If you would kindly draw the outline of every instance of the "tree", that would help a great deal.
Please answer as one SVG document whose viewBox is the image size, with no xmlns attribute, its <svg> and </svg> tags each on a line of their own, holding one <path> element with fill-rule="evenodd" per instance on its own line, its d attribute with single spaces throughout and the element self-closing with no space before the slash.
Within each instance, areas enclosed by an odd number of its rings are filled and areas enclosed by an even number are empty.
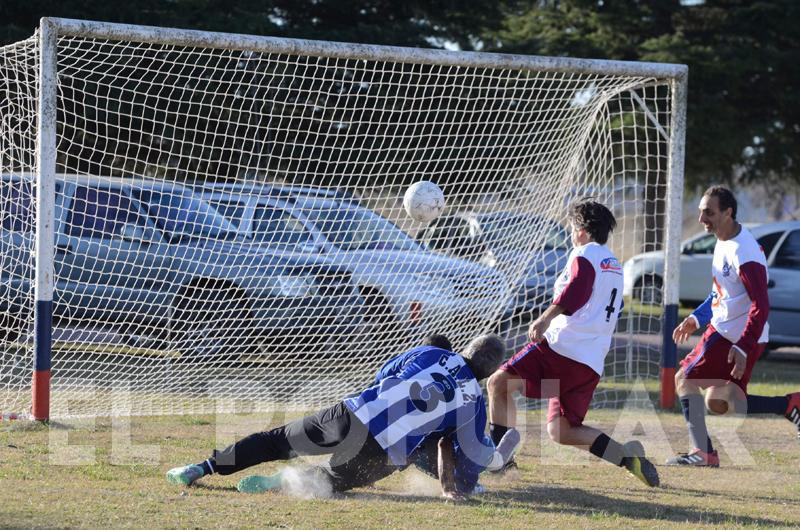
<svg viewBox="0 0 800 530">
<path fill-rule="evenodd" d="M 697 187 L 711 181 L 730 181 L 735 174 L 747 180 L 800 180 L 797 164 L 800 151 L 800 112 L 796 103 L 800 86 L 800 3 L 795 0 L 710 0 L 700 3 L 677 0 L 477 0 L 465 3 L 454 0 L 410 0 L 402 3 L 385 0 L 155 0 L 116 3 L 93 0 L 5 0 L 0 3 L 0 44 L 29 37 L 43 15 L 265 35 L 436 48 L 449 44 L 468 50 L 476 48 L 511 53 L 684 63 L 690 66 L 686 175 L 688 186 Z"/>
<path fill-rule="evenodd" d="M 789 179 L 800 182 L 800 173 L 796 168 L 800 154 L 800 112 L 796 104 L 800 82 L 800 73 L 796 67 L 800 58 L 800 4 L 793 0 L 709 0 L 700 4 L 684 4 L 677 0 L 629 0 L 609 2 L 582 0 L 540 1 L 508 9 L 502 30 L 484 34 L 488 47 L 497 51 L 530 54 L 683 63 L 689 65 L 689 101 L 687 125 L 686 178 L 688 186 L 699 186 L 711 181 L 731 181 L 735 174 L 746 180 Z"/>
<path fill-rule="evenodd" d="M 32 35 L 41 17 L 46 16 L 239 33 L 352 42 L 424 47 L 441 47 L 446 43 L 456 44 L 462 49 L 473 49 L 477 35 L 488 29 L 497 29 L 502 19 L 502 3 L 490 0 L 459 2 L 455 0 L 410 0 L 402 2 L 382 0 L 141 0 L 134 2 L 113 2 L 94 0 L 4 0 L 0 5 L 0 45 L 17 41 Z"/>
<path fill-rule="evenodd" d="M 193 178 L 229 179 L 255 173 L 281 179 L 314 178 L 329 186 L 340 174 L 369 181 L 377 167 L 394 171 L 411 181 L 432 168 L 452 167 L 452 171 L 442 171 L 456 181 L 462 169 L 449 155 L 455 148 L 502 149 L 479 135 L 470 134 L 454 119 L 447 141 L 425 146 L 431 125 L 417 127 L 432 110 L 418 96 L 423 92 L 430 101 L 439 101 L 452 112 L 461 112 L 455 99 L 441 97 L 445 82 L 426 79 L 427 65 L 392 72 L 392 83 L 381 85 L 389 74 L 380 69 L 368 72 L 355 60 L 317 65 L 314 60 L 293 62 L 246 52 L 206 54 L 190 49 L 166 50 L 144 47 L 130 54 L 116 55 L 113 43 L 96 43 L 93 52 L 66 57 L 60 62 L 62 106 L 58 170 L 73 172 L 154 175 L 181 180 Z M 185 0 L 166 1 L 148 0 L 111 7 L 106 3 L 75 0 L 19 2 L 2 4 L 5 25 L 0 28 L 8 41 L 30 36 L 42 14 L 141 24 L 328 40 L 430 47 L 447 43 L 470 49 L 481 31 L 499 27 L 502 13 L 497 3 L 486 0 L 462 8 L 453 0 L 394 2 L 381 0 L 275 0 L 266 4 L 253 1 Z M 402 160 L 384 160 L 377 150 L 360 149 L 360 143 L 371 137 L 392 138 L 393 148 L 406 154 Z M 360 112 L 377 106 L 382 114 L 381 120 L 361 119 Z M 402 96 L 406 89 L 417 97 Z M 126 156 L 135 149 L 136 157 Z"/>
</svg>

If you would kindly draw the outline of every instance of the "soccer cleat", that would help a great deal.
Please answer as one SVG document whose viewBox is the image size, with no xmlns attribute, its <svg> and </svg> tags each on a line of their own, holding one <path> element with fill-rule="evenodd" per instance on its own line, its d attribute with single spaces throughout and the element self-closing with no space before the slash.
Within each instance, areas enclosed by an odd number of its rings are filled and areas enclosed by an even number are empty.
<svg viewBox="0 0 800 530">
<path fill-rule="evenodd" d="M 643 457 L 645 456 L 645 452 L 643 444 L 637 440 L 632 440 L 623 444 L 623 448 L 625 452 L 625 456 L 634 456 Z"/>
<path fill-rule="evenodd" d="M 659 475 L 654 465 L 646 458 L 642 456 L 631 456 L 622 458 L 622 466 L 626 469 L 634 476 L 650 487 L 657 487 L 660 483 Z"/>
<path fill-rule="evenodd" d="M 788 405 L 785 416 L 788 420 L 795 424 L 798 430 L 798 438 L 800 441 L 800 392 L 796 392 L 787 395 L 788 401 Z"/>
<path fill-rule="evenodd" d="M 181 486 L 190 486 L 197 480 L 205 475 L 204 469 L 197 465 L 188 465 L 186 466 L 174 468 L 168 471 L 166 475 L 168 481 L 173 484 Z"/>
<path fill-rule="evenodd" d="M 511 469 L 515 469 L 519 467 L 518 466 L 514 456 L 512 456 L 509 460 L 504 463 L 503 466 L 498 469 L 489 471 L 490 473 L 497 474 L 503 474 Z"/>
<path fill-rule="evenodd" d="M 268 476 L 251 475 L 240 480 L 237 485 L 237 490 L 244 493 L 260 493 L 271 490 L 277 490 L 281 489 L 281 473 L 276 473 L 276 474 Z"/>
<path fill-rule="evenodd" d="M 705 453 L 699 449 L 695 449 L 689 453 L 682 453 L 666 461 L 666 465 L 671 466 L 685 466 L 708 467 L 719 467 L 719 463 L 720 463 L 717 451 L 715 450 L 710 453 Z"/>
<path fill-rule="evenodd" d="M 521 434 L 513 427 L 507 430 L 496 447 L 492 460 L 486 468 L 493 473 L 501 473 L 511 468 L 517 468 L 514 456 L 521 443 Z"/>
</svg>

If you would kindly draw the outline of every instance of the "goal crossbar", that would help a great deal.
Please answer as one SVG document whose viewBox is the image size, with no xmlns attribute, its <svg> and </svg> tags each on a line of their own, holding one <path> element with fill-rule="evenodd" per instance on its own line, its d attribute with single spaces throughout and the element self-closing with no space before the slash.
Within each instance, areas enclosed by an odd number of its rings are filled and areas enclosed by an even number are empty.
<svg viewBox="0 0 800 530">
<path fill-rule="evenodd" d="M 393 46 L 360 44 L 260 36 L 99 22 L 60 18 L 42 18 L 42 25 L 50 23 L 58 35 L 113 40 L 134 40 L 147 43 L 197 47 L 212 47 L 246 51 L 291 54 L 347 59 L 358 59 L 379 61 L 412 62 L 416 64 L 435 64 L 476 68 L 523 69 L 544 72 L 570 72 L 584 74 L 595 74 L 629 76 L 641 76 L 682 79 L 688 75 L 687 65 L 676 64 L 538 56 L 414 48 Z"/>
</svg>

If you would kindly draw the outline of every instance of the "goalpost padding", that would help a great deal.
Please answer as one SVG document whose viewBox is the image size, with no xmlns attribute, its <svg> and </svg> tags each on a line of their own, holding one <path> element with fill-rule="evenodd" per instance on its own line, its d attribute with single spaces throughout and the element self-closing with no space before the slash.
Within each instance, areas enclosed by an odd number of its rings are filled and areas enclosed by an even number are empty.
<svg viewBox="0 0 800 530">
<path fill-rule="evenodd" d="M 437 267 L 410 261 L 391 226 L 337 224 L 343 208 L 302 213 L 329 221 L 331 247 L 274 248 L 301 228 L 291 225 L 263 240 L 218 241 L 208 230 L 183 224 L 187 239 L 170 247 L 170 211 L 149 208 L 141 199 L 159 185 L 168 202 L 187 193 L 213 199 L 208 190 L 227 182 L 242 202 L 259 205 L 262 184 L 301 188 L 362 211 L 372 210 L 413 236 L 423 228 L 403 214 L 402 195 L 408 185 L 419 180 L 437 181 L 447 195 L 447 212 L 514 212 L 564 225 L 568 202 L 589 194 L 610 205 L 620 223 L 609 244 L 620 260 L 650 249 L 666 251 L 665 304 L 676 307 L 686 73 L 685 66 L 428 50 L 307 41 L 44 18 L 38 36 L 0 49 L 0 106 L 0 172 L 28 179 L 0 181 L 3 204 L 3 321 L 3 352 L 0 361 L 0 411 L 22 411 L 30 407 L 30 376 L 52 365 L 52 416 L 114 414 L 123 395 L 131 414 L 215 412 L 235 399 L 262 408 L 327 404 L 364 384 L 387 358 L 420 342 L 428 332 L 445 333 L 460 350 L 474 335 L 499 329 L 517 346 L 525 326 L 512 316 L 530 267 L 547 283 L 554 277 L 557 252 L 546 247 L 550 225 L 543 223 L 488 228 L 496 260 L 493 267 L 457 260 L 458 244 L 440 245 L 453 261 Z M 627 398 L 619 382 L 660 377 L 663 319 L 628 303 L 617 330 L 595 405 L 613 405 Z M 290 306 L 315 291 L 316 306 L 298 307 L 293 326 L 270 330 L 286 319 L 269 320 L 253 285 L 276 282 L 268 303 L 274 308 Z M 310 260 L 306 273 L 262 277 L 266 256 L 288 252 L 294 261 Z M 156 225 L 115 239 L 103 230 L 121 229 L 134 217 Z M 199 247 L 227 249 L 202 254 L 204 260 L 219 260 L 196 275 Z M 372 246 L 358 251 L 345 248 L 353 233 Z M 527 306 L 546 307 L 549 294 L 545 286 Z M 55 330 L 47 337 L 47 301 L 53 300 Z M 31 182 L 39 202 L 24 199 Z M 300 207 L 284 199 L 281 209 Z M 77 196 L 74 188 L 96 188 Z M 213 329 L 213 343 L 202 333 Z"/>
</svg>

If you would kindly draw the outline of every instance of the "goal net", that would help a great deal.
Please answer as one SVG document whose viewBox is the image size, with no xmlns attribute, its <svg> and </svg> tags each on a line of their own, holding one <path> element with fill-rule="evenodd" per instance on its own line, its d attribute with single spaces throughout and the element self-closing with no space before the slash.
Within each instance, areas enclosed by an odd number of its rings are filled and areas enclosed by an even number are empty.
<svg viewBox="0 0 800 530">
<path fill-rule="evenodd" d="M 2 204 L 0 339 L 0 411 L 21 412 L 30 407 L 32 374 L 37 353 L 35 285 L 48 270 L 45 258 L 52 255 L 53 323 L 51 340 L 52 416 L 211 413 L 232 408 L 311 407 L 333 402 L 367 384 L 387 358 L 420 344 L 429 333 L 445 334 L 458 352 L 477 334 L 499 331 L 513 350 L 523 346 L 528 323 L 551 301 L 554 280 L 564 266 L 570 246 L 565 216 L 570 201 L 592 195 L 610 206 L 619 223 L 608 244 L 621 262 L 641 252 L 665 249 L 670 170 L 675 164 L 674 85 L 683 70 L 673 66 L 433 51 L 229 35 L 56 20 L 55 73 L 42 74 L 39 36 L 0 49 L 0 200 Z M 626 382 L 658 379 L 662 329 L 660 308 L 626 300 L 594 405 L 612 405 L 627 399 Z M 406 186 L 420 180 L 435 181 L 447 199 L 446 212 L 427 227 L 412 221 L 401 207 Z M 37 216 L 52 211 L 53 249 L 37 249 Z M 56 114 L 38 121 L 40 90 L 55 82 Z M 36 202 L 42 174 L 55 181 L 51 202 Z M 37 136 L 46 125 L 56 133 L 52 147 Z M 36 149 L 54 149 L 55 167 L 39 167 L 48 158 Z"/>
</svg>

